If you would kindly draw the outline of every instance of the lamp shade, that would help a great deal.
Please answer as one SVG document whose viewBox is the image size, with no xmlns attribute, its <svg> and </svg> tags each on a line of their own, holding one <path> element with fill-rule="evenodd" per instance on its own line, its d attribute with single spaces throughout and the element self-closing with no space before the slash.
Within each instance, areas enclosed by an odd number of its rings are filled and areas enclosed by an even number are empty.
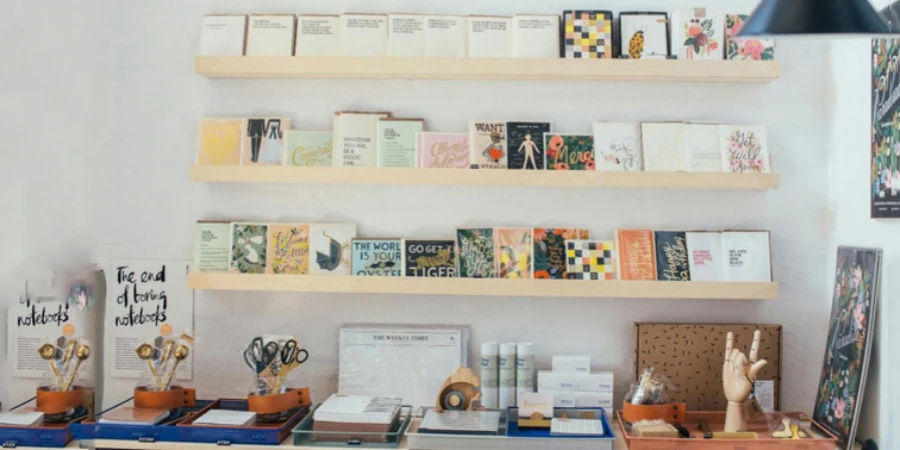
<svg viewBox="0 0 900 450">
<path fill-rule="evenodd" d="M 878 35 L 891 33 L 889 27 L 867 0 L 763 0 L 745 23 L 739 34 L 740 37 L 783 35 L 822 35 L 829 34 Z"/>
</svg>

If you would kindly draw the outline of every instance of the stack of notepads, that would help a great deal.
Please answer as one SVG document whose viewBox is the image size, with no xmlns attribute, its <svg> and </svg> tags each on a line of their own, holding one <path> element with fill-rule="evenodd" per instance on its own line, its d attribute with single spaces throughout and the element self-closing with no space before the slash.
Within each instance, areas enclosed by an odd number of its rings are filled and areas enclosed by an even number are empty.
<svg viewBox="0 0 900 450">
<path fill-rule="evenodd" d="M 355 224 L 280 224 L 205 221 L 198 224 L 194 269 L 198 271 L 258 274 L 383 276 L 400 277 L 477 278 L 611 280 L 710 281 L 770 282 L 772 278 L 769 231 L 748 230 L 700 231 L 656 231 L 648 229 L 619 229 L 614 239 L 592 239 L 588 229 L 491 227 L 457 228 L 456 239 L 379 239 L 357 238 Z"/>
<path fill-rule="evenodd" d="M 425 122 L 422 118 L 397 118 L 386 112 L 340 111 L 335 113 L 332 130 L 316 131 L 291 130 L 291 119 L 284 117 L 231 118 L 205 118 L 200 120 L 197 165 L 281 166 L 310 167 L 444 169 L 494 169 L 568 171 L 611 171 L 765 173 L 771 170 L 766 126 L 762 125 L 671 122 L 593 122 L 589 131 L 582 133 L 555 133 L 550 122 L 530 121 L 471 121 L 467 133 L 426 131 Z"/>
<path fill-rule="evenodd" d="M 350 436 L 363 442 L 386 442 L 388 433 L 396 426 L 400 418 L 401 399 L 394 397 L 378 397 L 332 394 L 324 403 L 317 408 L 313 414 L 313 430 L 312 439 L 318 441 L 347 441 Z"/>
<path fill-rule="evenodd" d="M 0 412 L 0 425 L 4 426 L 25 427 L 35 427 L 43 424 L 44 414 L 33 410 L 15 410 L 17 411 Z"/>
<path fill-rule="evenodd" d="M 561 14 L 518 14 L 514 16 L 444 15 L 407 13 L 376 14 L 348 13 L 339 15 L 315 14 L 299 14 L 208 15 L 203 18 L 200 54 L 206 56 L 374 56 L 415 57 L 546 58 L 605 59 L 617 56 L 634 59 L 664 59 L 670 56 L 690 60 L 717 59 L 774 60 L 774 44 L 772 40 L 749 39 L 736 37 L 748 16 L 739 14 L 726 14 L 723 10 L 701 7 L 665 12 L 622 12 L 617 23 L 609 10 L 566 10 Z M 622 48 L 614 47 L 614 37 L 618 34 Z"/>
<path fill-rule="evenodd" d="M 257 414 L 254 412 L 217 409 L 213 409 L 204 413 L 192 422 L 191 425 L 230 427 L 249 427 L 255 424 Z"/>
</svg>

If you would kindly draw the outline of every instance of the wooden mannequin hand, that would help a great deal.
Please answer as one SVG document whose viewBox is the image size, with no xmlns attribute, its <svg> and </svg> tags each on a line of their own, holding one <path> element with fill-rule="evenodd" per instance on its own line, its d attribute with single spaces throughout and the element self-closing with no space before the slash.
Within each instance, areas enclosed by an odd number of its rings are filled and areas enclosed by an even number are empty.
<svg viewBox="0 0 900 450">
<path fill-rule="evenodd" d="M 749 398 L 755 381 L 760 370 L 767 364 L 767 360 L 757 360 L 761 334 L 758 329 L 754 334 L 750 352 L 749 361 L 743 352 L 733 348 L 733 333 L 729 332 L 727 335 L 725 356 L 723 366 L 723 386 L 728 405 L 725 431 L 740 431 L 746 427 L 742 415 L 742 403 Z"/>
</svg>

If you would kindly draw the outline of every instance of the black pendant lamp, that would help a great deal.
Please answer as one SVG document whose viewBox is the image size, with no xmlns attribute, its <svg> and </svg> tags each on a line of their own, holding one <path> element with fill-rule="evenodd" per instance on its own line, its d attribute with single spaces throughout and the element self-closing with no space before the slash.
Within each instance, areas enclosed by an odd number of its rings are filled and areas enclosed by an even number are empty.
<svg viewBox="0 0 900 450">
<path fill-rule="evenodd" d="M 891 33 L 890 28 L 867 0 L 763 0 L 745 23 L 738 35 L 742 37 L 782 35 L 881 35 Z"/>
</svg>

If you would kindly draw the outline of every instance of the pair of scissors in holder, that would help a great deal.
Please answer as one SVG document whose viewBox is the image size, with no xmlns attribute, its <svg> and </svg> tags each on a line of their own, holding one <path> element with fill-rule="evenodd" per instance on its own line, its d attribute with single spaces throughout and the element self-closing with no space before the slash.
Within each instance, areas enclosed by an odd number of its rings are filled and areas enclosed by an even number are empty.
<svg viewBox="0 0 900 450">
<path fill-rule="evenodd" d="M 298 342 L 294 339 L 288 339 L 281 348 L 280 358 L 281 362 L 281 367 L 278 373 L 280 377 L 286 376 L 289 372 L 297 367 L 308 359 L 309 355 L 308 351 L 302 348 L 300 348 Z"/>
<path fill-rule="evenodd" d="M 256 372 L 257 376 L 261 374 L 269 368 L 278 356 L 279 350 L 279 345 L 275 342 L 264 342 L 263 337 L 257 337 L 252 340 L 250 344 L 244 352 L 244 358 L 247 365 Z"/>
</svg>

